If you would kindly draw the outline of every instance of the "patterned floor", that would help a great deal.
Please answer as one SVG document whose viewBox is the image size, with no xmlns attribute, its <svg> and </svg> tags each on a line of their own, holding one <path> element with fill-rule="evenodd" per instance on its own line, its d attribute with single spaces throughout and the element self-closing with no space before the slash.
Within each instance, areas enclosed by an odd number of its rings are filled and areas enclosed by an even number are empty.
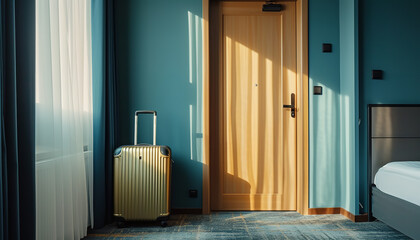
<svg viewBox="0 0 420 240">
<path fill-rule="evenodd" d="M 168 227 L 162 228 L 158 222 L 151 222 L 133 223 L 125 228 L 117 228 L 116 225 L 110 225 L 98 230 L 91 231 L 85 239 L 87 240 L 100 239 L 410 239 L 379 221 L 360 223 L 354 223 L 343 216 L 339 215 L 333 215 L 303 216 L 295 212 L 217 212 L 210 215 L 173 215 L 168 222 Z"/>
</svg>

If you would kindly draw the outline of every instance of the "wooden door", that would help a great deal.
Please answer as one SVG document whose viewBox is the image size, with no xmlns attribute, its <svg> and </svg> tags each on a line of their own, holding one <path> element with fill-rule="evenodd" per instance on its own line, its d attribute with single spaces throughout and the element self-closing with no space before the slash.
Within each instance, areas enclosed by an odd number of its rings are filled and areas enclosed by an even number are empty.
<svg viewBox="0 0 420 240">
<path fill-rule="evenodd" d="M 220 57 L 221 63 L 219 101 L 219 157 L 214 163 L 212 174 L 212 195 L 211 202 L 212 210 L 296 210 L 296 118 L 291 117 L 291 110 L 282 107 L 291 104 L 291 94 L 296 92 L 296 43 L 295 2 L 281 2 L 285 9 L 280 12 L 262 12 L 262 3 L 242 2 L 222 2 L 221 7 Z"/>
</svg>

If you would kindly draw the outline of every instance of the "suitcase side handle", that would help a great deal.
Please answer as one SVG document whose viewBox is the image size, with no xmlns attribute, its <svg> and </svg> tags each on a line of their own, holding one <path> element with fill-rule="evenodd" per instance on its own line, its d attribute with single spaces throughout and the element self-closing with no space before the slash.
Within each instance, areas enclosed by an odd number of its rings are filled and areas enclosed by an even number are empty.
<svg viewBox="0 0 420 240">
<path fill-rule="evenodd" d="M 157 117 L 157 113 L 156 111 L 146 110 L 137 110 L 135 113 L 134 135 L 134 145 L 137 145 L 137 141 L 138 125 L 138 115 L 143 114 L 152 114 L 154 115 L 153 126 L 153 145 L 156 145 L 156 133 Z"/>
</svg>

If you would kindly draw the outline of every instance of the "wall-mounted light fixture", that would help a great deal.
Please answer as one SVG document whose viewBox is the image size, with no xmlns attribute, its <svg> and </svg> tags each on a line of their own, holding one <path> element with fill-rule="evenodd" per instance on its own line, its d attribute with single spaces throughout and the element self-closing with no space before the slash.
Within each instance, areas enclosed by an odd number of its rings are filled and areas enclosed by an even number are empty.
<svg viewBox="0 0 420 240">
<path fill-rule="evenodd" d="M 332 44 L 330 43 L 323 43 L 322 46 L 322 52 L 327 53 L 331 53 L 332 51 Z"/>
<path fill-rule="evenodd" d="M 314 86 L 314 95 L 322 95 L 322 86 Z"/>
<path fill-rule="evenodd" d="M 283 10 L 284 10 L 283 5 L 276 3 L 274 2 L 276 1 L 267 1 L 264 5 L 263 3 L 262 10 L 264 12 L 279 12 Z"/>
<path fill-rule="evenodd" d="M 372 79 L 377 80 L 382 80 L 383 78 L 383 71 L 381 70 L 372 70 Z"/>
</svg>

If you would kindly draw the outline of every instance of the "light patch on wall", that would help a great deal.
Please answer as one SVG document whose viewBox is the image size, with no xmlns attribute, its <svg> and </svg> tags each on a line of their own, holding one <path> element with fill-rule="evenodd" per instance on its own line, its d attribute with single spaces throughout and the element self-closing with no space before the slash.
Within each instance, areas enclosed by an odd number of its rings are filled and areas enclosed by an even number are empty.
<svg viewBox="0 0 420 240">
<path fill-rule="evenodd" d="M 316 115 L 317 121 L 312 120 L 310 124 L 310 145 L 312 149 L 310 153 L 310 159 L 313 159 L 310 163 L 310 188 L 313 192 L 310 198 L 310 207 L 331 207 L 340 206 L 340 200 L 344 190 L 343 183 L 340 171 L 342 171 L 341 163 L 337 160 L 340 159 L 340 124 L 338 112 L 339 110 L 341 94 L 328 86 L 310 78 L 311 84 L 323 87 L 323 96 L 314 97 L 311 89 L 310 96 L 311 100 L 314 105 L 310 110 L 310 115 L 314 119 Z"/>
<path fill-rule="evenodd" d="M 203 20 L 200 16 L 196 15 L 189 11 L 188 12 L 188 21 L 189 57 L 189 84 L 196 88 L 196 101 L 191 103 L 189 107 L 190 135 L 190 159 L 195 161 L 202 162 L 202 140 L 203 136 L 202 131 L 203 122 L 202 99 L 202 71 L 203 65 L 202 58 L 202 44 L 203 36 L 202 28 Z"/>
<path fill-rule="evenodd" d="M 192 105 L 189 105 L 190 124 L 190 159 L 193 160 L 194 160 L 193 155 L 193 125 L 192 127 L 193 123 L 193 112 L 192 114 L 193 109 Z"/>
<path fill-rule="evenodd" d="M 189 37 L 189 83 L 191 83 L 192 85 L 193 71 L 194 70 L 193 67 L 193 31 L 192 33 L 193 25 L 193 15 L 189 10 L 188 12 L 188 19 Z"/>
<path fill-rule="evenodd" d="M 342 158 L 341 156 L 342 165 L 341 172 L 342 191 L 341 200 L 342 207 L 346 209 L 351 209 L 352 198 L 352 191 L 355 191 L 352 187 L 352 176 L 354 176 L 354 170 L 352 167 L 352 161 L 354 153 L 352 153 L 353 144 L 352 140 L 354 136 L 351 126 L 350 119 L 350 114 L 352 111 L 350 108 L 350 98 L 346 95 L 342 95 L 341 98 L 342 103 L 341 108 L 341 121 L 340 121 L 342 125 L 341 130 L 341 140 L 342 144 L 341 150 Z"/>
<path fill-rule="evenodd" d="M 194 78 L 196 80 L 201 79 L 200 76 L 201 63 L 200 58 L 201 53 L 200 49 L 201 45 L 201 32 L 202 18 L 188 11 L 188 16 L 189 38 L 189 83 L 193 83 Z"/>
</svg>

